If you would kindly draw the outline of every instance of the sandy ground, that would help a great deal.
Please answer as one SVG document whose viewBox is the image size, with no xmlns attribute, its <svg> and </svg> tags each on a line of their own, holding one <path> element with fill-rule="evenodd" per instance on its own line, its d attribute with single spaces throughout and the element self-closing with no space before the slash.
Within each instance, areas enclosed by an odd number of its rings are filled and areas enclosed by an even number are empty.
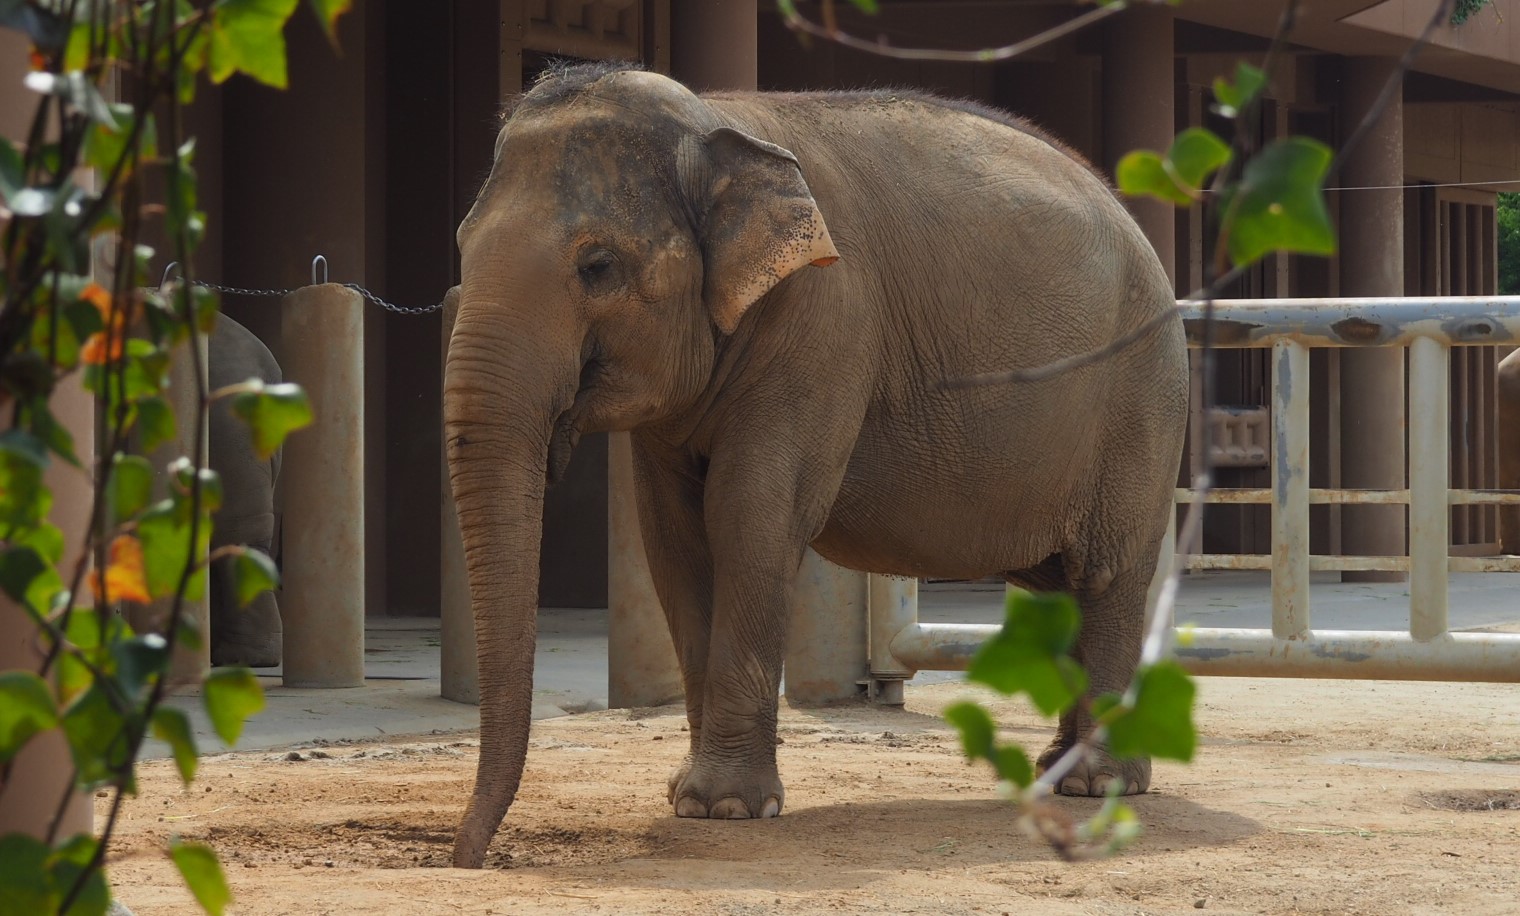
<svg viewBox="0 0 1520 916">
<path fill-rule="evenodd" d="M 711 914 L 927 913 L 938 914 L 1323 913 L 1327 914 L 1520 913 L 1520 686 L 1211 679 L 1201 681 L 1198 720 L 1205 739 L 1193 765 L 1157 764 L 1154 791 L 1134 801 L 1147 832 L 1118 858 L 1069 865 L 1018 832 L 986 769 L 967 765 L 938 710 L 969 692 L 954 684 L 912 689 L 905 711 L 860 705 L 783 713 L 780 759 L 789 805 L 780 820 L 727 823 L 675 819 L 664 801 L 665 778 L 685 750 L 684 718 L 674 709 L 602 712 L 536 722 L 525 784 L 482 872 L 446 868 L 453 829 L 470 787 L 477 753 L 473 735 L 435 736 L 410 743 L 344 744 L 286 752 L 237 753 L 207 758 L 193 787 L 184 791 L 165 760 L 143 766 L 141 796 L 127 803 L 112 873 L 118 896 L 140 916 L 198 912 L 158 849 L 170 833 L 212 842 L 220 852 L 241 914 L 626 913 Z M 1030 750 L 1043 746 L 1050 729 L 1020 704 L 999 703 L 996 716 Z M 1068 800 L 1073 812 L 1091 811 L 1094 802 Z"/>
</svg>

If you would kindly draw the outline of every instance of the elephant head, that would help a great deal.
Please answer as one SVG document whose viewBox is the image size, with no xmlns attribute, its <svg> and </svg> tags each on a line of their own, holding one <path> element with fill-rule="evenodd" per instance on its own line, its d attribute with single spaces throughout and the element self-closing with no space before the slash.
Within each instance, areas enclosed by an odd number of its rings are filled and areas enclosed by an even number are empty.
<svg viewBox="0 0 1520 916">
<path fill-rule="evenodd" d="M 492 170 L 457 235 L 463 266 L 460 300 L 446 367 L 444 416 L 449 470 L 462 533 L 477 637 L 481 704 L 481 750 L 475 787 L 456 839 L 454 865 L 477 868 L 520 783 L 529 733 L 544 489 L 563 474 L 578 438 L 587 432 L 630 429 L 690 410 L 706 388 L 723 341 L 767 290 L 807 264 L 830 264 L 838 255 L 793 154 L 727 126 L 709 104 L 670 79 L 638 70 L 582 69 L 551 74 L 521 100 L 499 133 Z"/>
</svg>

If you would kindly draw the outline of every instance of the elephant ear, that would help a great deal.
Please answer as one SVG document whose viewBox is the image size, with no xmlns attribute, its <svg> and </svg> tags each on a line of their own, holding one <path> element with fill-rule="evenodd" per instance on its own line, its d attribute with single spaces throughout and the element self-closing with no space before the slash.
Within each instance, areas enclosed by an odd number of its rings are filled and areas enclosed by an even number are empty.
<svg viewBox="0 0 1520 916">
<path fill-rule="evenodd" d="M 729 128 L 718 128 L 705 136 L 712 171 L 707 211 L 702 222 L 701 242 L 704 260 L 704 297 L 715 323 L 724 334 L 732 334 L 746 310 L 784 278 L 807 265 L 828 266 L 840 257 L 792 152 Z"/>
</svg>

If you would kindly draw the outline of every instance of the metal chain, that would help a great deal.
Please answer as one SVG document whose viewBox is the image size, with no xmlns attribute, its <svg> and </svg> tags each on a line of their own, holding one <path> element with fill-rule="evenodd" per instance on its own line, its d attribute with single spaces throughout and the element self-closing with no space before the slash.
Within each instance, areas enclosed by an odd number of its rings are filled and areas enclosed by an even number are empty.
<svg viewBox="0 0 1520 916">
<path fill-rule="evenodd" d="M 341 283 L 340 285 L 357 293 L 365 299 L 387 311 L 397 314 L 412 316 L 432 313 L 440 309 L 443 303 L 417 307 L 396 305 L 385 300 L 359 285 L 355 283 Z M 254 297 L 283 297 L 296 291 L 292 289 L 275 289 L 249 288 L 230 286 L 199 280 L 192 280 L 193 285 L 226 294 Z M 165 269 L 163 282 L 167 283 L 177 264 L 172 263 Z M 325 258 L 318 256 L 321 265 L 325 276 Z M 315 260 L 313 266 L 314 282 L 316 282 L 316 269 L 318 265 Z"/>
</svg>

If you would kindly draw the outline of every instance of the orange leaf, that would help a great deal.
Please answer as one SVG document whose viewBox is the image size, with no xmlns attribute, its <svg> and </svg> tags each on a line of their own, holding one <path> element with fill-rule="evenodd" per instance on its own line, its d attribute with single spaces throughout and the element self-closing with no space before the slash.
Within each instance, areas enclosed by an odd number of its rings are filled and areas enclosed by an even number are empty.
<svg viewBox="0 0 1520 916">
<path fill-rule="evenodd" d="M 96 283 L 92 282 L 80 294 L 81 299 L 93 305 L 99 312 L 103 321 L 109 321 L 112 299 L 111 293 Z"/>
<path fill-rule="evenodd" d="M 123 338 L 119 335 L 111 335 L 109 348 L 107 344 L 107 335 L 103 332 L 96 332 L 89 337 L 81 348 L 80 355 L 81 361 L 88 365 L 103 365 L 108 362 L 120 359 L 123 351 Z"/>
<path fill-rule="evenodd" d="M 90 585 L 96 596 L 106 603 L 125 600 L 140 603 L 148 603 L 151 599 L 146 584 L 142 546 L 136 538 L 128 535 L 120 535 L 113 540 L 109 549 L 108 564 L 105 574 L 105 588 L 103 593 L 98 570 L 90 573 Z"/>
</svg>

